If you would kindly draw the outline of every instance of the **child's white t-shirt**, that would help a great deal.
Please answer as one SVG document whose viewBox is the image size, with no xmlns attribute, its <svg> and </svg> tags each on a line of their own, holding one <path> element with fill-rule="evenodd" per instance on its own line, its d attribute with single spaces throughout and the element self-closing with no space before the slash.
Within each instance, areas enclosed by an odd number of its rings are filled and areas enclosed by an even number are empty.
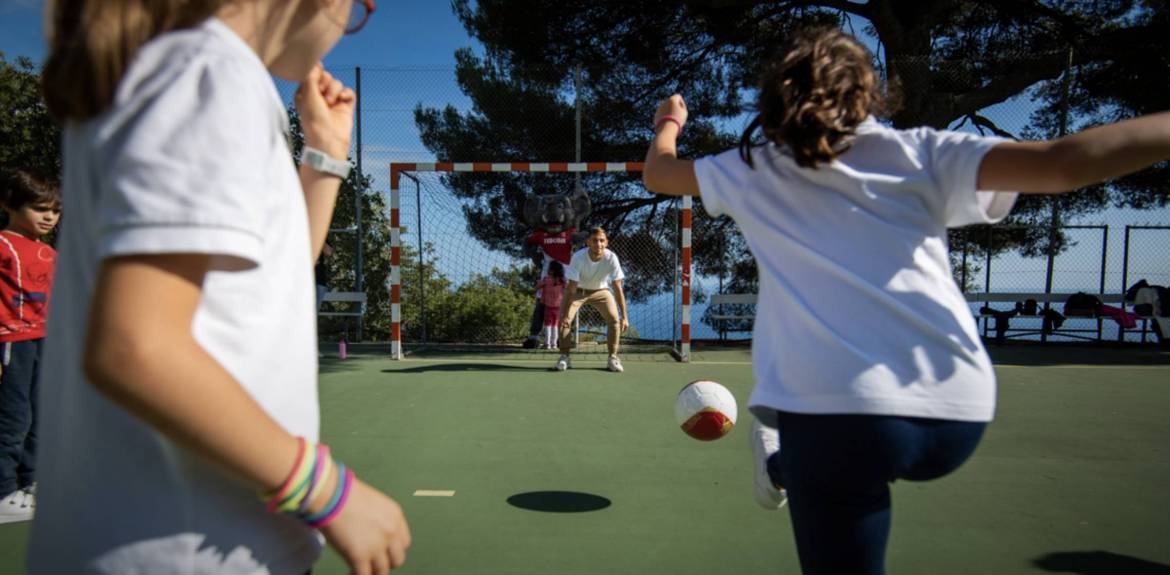
<svg viewBox="0 0 1170 575">
<path fill-rule="evenodd" d="M 870 118 L 859 127 L 852 148 L 831 163 L 811 170 L 798 166 L 785 148 L 770 144 L 753 148 L 754 171 L 732 150 L 696 161 L 694 168 L 705 210 L 713 216 L 727 214 L 737 222 L 759 266 L 759 292 L 752 351 L 756 385 L 749 403 L 754 413 L 770 420 L 770 410 L 817 414 L 873 414 L 990 422 L 995 410 L 995 374 L 965 299 L 953 278 L 948 258 L 947 227 L 996 222 L 1010 213 L 1016 193 L 976 192 L 977 172 L 985 152 L 1003 140 L 925 128 L 903 131 L 886 128 Z"/>
<path fill-rule="evenodd" d="M 623 280 L 625 276 L 618 257 L 615 253 L 607 249 L 604 251 L 601 259 L 594 261 L 589 257 L 588 248 L 582 248 L 572 255 L 569 266 L 565 266 L 565 276 L 567 280 L 577 282 L 580 289 L 596 290 L 608 288 L 615 281 Z"/>
<path fill-rule="evenodd" d="M 120 84 L 113 108 L 94 120 L 66 127 L 64 142 L 64 202 L 70 215 L 64 219 L 41 389 L 38 507 L 30 542 L 29 567 L 31 573 L 305 573 L 322 549 L 318 535 L 292 518 L 267 514 L 255 491 L 172 442 L 95 391 L 84 379 L 81 363 L 88 311 L 100 262 L 115 255 L 197 253 L 215 256 L 192 327 L 195 338 L 280 425 L 293 434 L 316 440 L 318 433 L 316 330 L 307 214 L 303 194 L 287 142 L 287 115 L 267 70 L 251 49 L 227 27 L 213 18 L 196 28 L 163 35 L 143 47 Z M 143 315 L 151 314 L 158 293 L 137 293 Z M 212 413 L 219 407 L 211 400 L 205 408 Z"/>
</svg>

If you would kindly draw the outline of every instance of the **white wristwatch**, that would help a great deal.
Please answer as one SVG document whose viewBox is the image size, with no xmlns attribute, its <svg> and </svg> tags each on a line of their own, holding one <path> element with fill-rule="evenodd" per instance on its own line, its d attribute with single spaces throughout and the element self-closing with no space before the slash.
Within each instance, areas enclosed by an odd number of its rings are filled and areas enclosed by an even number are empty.
<svg viewBox="0 0 1170 575">
<path fill-rule="evenodd" d="M 338 160 L 329 156 L 324 152 L 315 148 L 305 145 L 303 149 L 301 157 L 301 163 L 317 171 L 336 176 L 344 180 L 348 177 L 351 167 L 349 161 Z"/>
</svg>

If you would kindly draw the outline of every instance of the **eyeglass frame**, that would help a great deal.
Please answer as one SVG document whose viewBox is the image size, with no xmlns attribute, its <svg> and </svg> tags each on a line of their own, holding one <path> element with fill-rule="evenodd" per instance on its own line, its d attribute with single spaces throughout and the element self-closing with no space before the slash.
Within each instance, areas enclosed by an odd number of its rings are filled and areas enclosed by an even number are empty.
<svg viewBox="0 0 1170 575">
<path fill-rule="evenodd" d="M 361 5 L 365 10 L 364 15 L 360 21 L 355 25 L 346 29 L 344 33 L 348 35 L 357 33 L 359 31 L 366 25 L 371 15 L 375 12 L 376 8 L 374 0 L 354 0 L 354 5 Z"/>
</svg>

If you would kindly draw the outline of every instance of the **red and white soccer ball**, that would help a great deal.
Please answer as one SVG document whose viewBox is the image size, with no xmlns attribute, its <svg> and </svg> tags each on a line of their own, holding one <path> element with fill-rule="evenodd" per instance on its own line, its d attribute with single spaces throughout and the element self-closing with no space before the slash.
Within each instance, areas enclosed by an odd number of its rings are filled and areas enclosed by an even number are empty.
<svg viewBox="0 0 1170 575">
<path fill-rule="evenodd" d="M 735 424 L 737 415 L 737 404 L 733 395 L 723 386 L 715 381 L 699 380 L 690 383 L 683 388 L 678 395 L 675 406 L 676 419 L 682 430 L 693 438 L 704 441 L 711 441 L 722 437 L 731 431 Z"/>
</svg>

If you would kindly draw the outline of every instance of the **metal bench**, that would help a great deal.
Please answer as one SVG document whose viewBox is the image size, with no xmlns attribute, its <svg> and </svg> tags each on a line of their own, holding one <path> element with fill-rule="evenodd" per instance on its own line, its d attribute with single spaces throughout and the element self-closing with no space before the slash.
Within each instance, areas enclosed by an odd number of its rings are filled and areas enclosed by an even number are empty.
<svg viewBox="0 0 1170 575">
<path fill-rule="evenodd" d="M 709 306 L 732 305 L 756 305 L 758 294 L 711 294 L 708 299 Z M 714 320 L 719 327 L 720 339 L 725 339 L 727 331 L 745 331 L 741 330 L 729 329 L 725 327 L 728 321 L 743 320 L 754 321 L 755 313 L 734 314 L 724 314 L 714 313 L 708 316 L 709 319 Z"/>
<path fill-rule="evenodd" d="M 966 300 L 971 303 L 991 304 L 996 303 L 1009 303 L 1014 307 L 1017 302 L 1025 302 L 1030 299 L 1037 301 L 1037 313 L 1033 315 L 1017 314 L 1010 319 L 1043 318 L 1044 309 L 1052 309 L 1059 312 L 1068 320 L 1094 320 L 1096 324 L 1094 328 L 1059 327 L 1046 331 L 1032 327 L 1016 328 L 1009 327 L 1005 337 L 1018 337 L 1039 335 L 1041 341 L 1046 341 L 1049 336 L 1058 335 L 1081 340 L 1098 341 L 1103 339 L 1103 325 L 1107 317 L 1088 314 L 1067 314 L 1061 309 L 1055 309 L 1070 298 L 1074 293 L 997 292 L 965 293 Z M 983 336 L 987 337 L 990 332 L 994 331 L 991 324 L 996 315 L 975 311 L 975 317 L 981 322 Z M 1088 294 L 1096 297 L 1104 304 L 1124 307 L 1124 296 L 1120 294 Z M 1143 342 L 1148 330 L 1148 318 L 1142 317 L 1140 321 Z M 1011 308 L 997 311 L 1010 312 Z"/>
<path fill-rule="evenodd" d="M 364 316 L 366 310 L 367 298 L 366 294 L 362 292 L 343 292 L 331 291 L 325 293 L 322 302 L 322 308 L 318 311 L 318 315 L 322 317 L 346 316 L 353 317 L 360 317 Z M 324 303 L 337 302 L 350 304 L 346 309 L 336 310 L 331 307 L 325 307 Z"/>
</svg>

